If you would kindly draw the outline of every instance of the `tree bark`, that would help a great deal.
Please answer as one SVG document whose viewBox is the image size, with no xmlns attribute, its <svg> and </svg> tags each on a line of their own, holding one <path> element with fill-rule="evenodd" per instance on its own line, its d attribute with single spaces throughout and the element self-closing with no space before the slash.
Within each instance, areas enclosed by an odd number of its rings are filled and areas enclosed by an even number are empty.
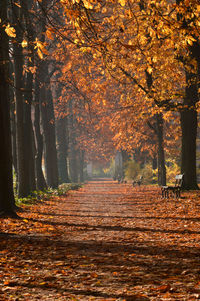
<svg viewBox="0 0 200 301">
<path fill-rule="evenodd" d="M 27 151 L 25 145 L 29 144 L 29 140 L 27 132 L 25 134 L 25 129 L 27 125 L 24 123 L 28 120 L 28 116 L 25 116 L 25 106 L 23 94 L 24 82 L 23 69 L 24 59 L 22 50 L 21 43 L 23 39 L 23 35 L 21 25 L 22 27 L 22 9 L 13 4 L 12 10 L 13 8 L 13 20 L 15 24 L 16 32 L 16 36 L 17 42 L 13 43 L 14 59 L 15 88 L 16 110 L 16 122 L 17 144 L 17 154 L 18 176 L 18 197 L 25 197 L 29 195 L 31 191 L 30 182 L 30 175 L 28 165 L 27 163 L 29 159 L 27 161 Z"/>
<path fill-rule="evenodd" d="M 80 176 L 79 178 L 81 183 L 84 182 L 84 151 L 82 150 L 79 151 L 80 155 L 80 162 L 79 166 L 80 164 L 79 168 L 79 172 Z"/>
<path fill-rule="evenodd" d="M 45 82 L 41 88 L 40 99 L 40 108 L 42 120 L 43 134 L 44 139 L 45 155 L 45 168 L 47 185 L 53 188 L 58 188 L 58 173 L 57 152 L 56 148 L 55 127 L 55 120 L 53 102 L 51 91 L 49 83 L 48 70 L 48 66 L 44 69 L 45 63 L 43 69 L 43 79 Z"/>
<path fill-rule="evenodd" d="M 12 152 L 12 162 L 15 174 L 15 183 L 14 188 L 16 193 L 17 193 L 18 187 L 17 188 L 18 178 L 17 161 L 17 154 L 16 129 L 15 112 L 14 94 L 13 93 L 10 88 L 10 95 L 9 93 L 11 100 L 10 112 L 11 126 L 11 134 Z M 11 73 L 10 71 L 10 75 L 11 77 Z"/>
<path fill-rule="evenodd" d="M 163 134 L 163 118 L 161 113 L 156 115 L 157 132 L 158 146 L 158 184 L 164 186 L 166 185 L 166 172 L 165 159 L 164 146 L 163 148 L 164 143 Z"/>
<path fill-rule="evenodd" d="M 197 117 L 196 104 L 199 100 L 198 91 L 199 84 L 200 64 L 200 45 L 197 38 L 194 35 L 195 41 L 192 45 L 188 45 L 188 49 L 187 61 L 184 57 L 181 62 L 184 63 L 186 71 L 186 81 L 185 96 L 183 104 L 183 108 L 181 111 L 181 118 L 182 138 L 181 161 L 181 172 L 184 173 L 184 182 L 183 187 L 188 190 L 191 189 L 199 189 L 197 184 L 196 167 L 196 149 L 197 127 Z M 185 15 L 181 13 L 177 13 L 177 21 L 182 22 L 182 26 L 184 26 L 187 34 L 195 35 L 191 32 L 190 34 L 189 20 L 190 21 L 194 22 L 196 17 L 191 17 L 191 20 L 185 19 Z M 176 0 L 176 4 L 179 5 L 184 1 L 182 0 Z M 197 64 L 197 69 L 192 62 L 192 60 L 195 60 Z M 189 66 L 191 72 L 187 71 Z"/>
<path fill-rule="evenodd" d="M 34 127 L 35 143 L 36 147 L 35 158 L 35 162 L 36 180 L 36 184 L 37 190 L 43 190 L 47 188 L 47 185 L 44 176 L 42 168 L 43 148 L 43 137 L 41 133 L 40 110 L 40 104 L 39 106 L 40 96 L 39 87 L 40 83 L 39 79 L 40 75 L 40 69 L 39 69 L 36 75 L 35 84 L 35 95 L 34 114 Z"/>
<path fill-rule="evenodd" d="M 12 165 L 11 137 L 10 124 L 10 113 L 9 86 L 8 82 L 9 78 L 9 61 L 8 52 L 9 54 L 8 38 L 5 32 L 3 27 L 1 25 L 0 30 L 0 122 L 1 136 L 0 159 L 0 213 L 11 215 L 15 215 L 15 202 L 13 188 Z M 7 19 L 7 0 L 0 0 L 0 16 L 1 22 L 6 23 Z"/>
<path fill-rule="evenodd" d="M 34 191 L 36 189 L 35 172 L 35 164 L 34 160 L 35 154 L 35 148 L 33 130 L 32 120 L 32 116 L 33 90 L 33 72 L 27 72 L 25 77 L 24 110 L 24 121 L 25 129 L 24 127 L 25 146 L 24 144 L 25 150 L 25 154 L 26 158 L 25 159 L 27 163 L 26 166 L 27 169 L 26 174 L 29 175 L 29 187 L 30 191 Z M 34 36 L 33 25 L 31 21 L 30 16 L 28 12 L 31 8 L 33 4 L 33 0 L 26 1 L 22 0 L 23 9 L 26 29 L 28 34 L 28 50 L 30 57 L 26 61 L 26 65 L 28 69 L 34 66 L 34 49 L 33 45 L 34 41 Z"/>
<path fill-rule="evenodd" d="M 67 122 L 67 117 L 63 117 L 65 118 L 61 118 L 57 119 L 56 124 L 56 131 L 57 143 L 58 163 L 59 179 L 59 183 L 66 183 L 70 182 L 68 172 L 67 160 L 68 152 L 68 142 L 66 130 Z"/>
<path fill-rule="evenodd" d="M 32 93 L 33 85 L 33 81 L 32 74 L 29 73 L 27 76 L 26 83 L 26 90 L 31 92 L 29 92 L 25 93 L 25 97 L 26 101 L 24 105 L 24 140 L 25 138 L 24 152 L 26 164 L 26 174 L 28 175 L 29 179 L 29 190 L 30 192 L 35 190 L 36 189 L 35 176 L 35 170 L 34 157 L 35 147 L 33 137 L 33 132 L 31 114 Z"/>
<path fill-rule="evenodd" d="M 165 157 L 164 146 L 164 142 L 163 127 L 164 129 L 163 123 L 164 125 L 162 113 L 158 114 L 156 114 L 155 119 L 156 117 L 156 122 L 155 129 L 153 129 L 156 135 L 157 139 L 157 149 L 158 155 L 157 153 L 158 161 L 158 185 L 165 186 L 166 184 L 166 174 Z M 150 90 L 153 82 L 153 78 L 151 73 L 149 73 L 146 69 L 146 82 L 149 90 Z"/>
<path fill-rule="evenodd" d="M 50 84 L 49 68 L 49 64 L 47 60 L 40 61 L 40 75 L 39 80 L 40 80 L 39 84 L 40 88 L 40 96 L 39 98 L 42 128 L 44 147 L 45 172 L 47 185 L 53 188 L 58 188 L 58 173 L 57 152 L 56 148 L 55 127 L 55 119 L 54 112 L 53 101 Z M 48 7 L 49 1 L 47 0 L 43 0 L 38 12 L 41 16 L 39 25 L 39 29 L 42 33 L 40 39 L 43 42 L 45 42 L 45 36 L 47 17 L 46 12 L 48 11 Z"/>
<path fill-rule="evenodd" d="M 71 143 L 70 145 L 69 160 L 69 168 L 71 181 L 74 183 L 78 183 L 78 171 L 77 156 L 76 145 L 75 143 Z"/>
<path fill-rule="evenodd" d="M 184 173 L 184 188 L 189 190 L 190 189 L 199 189 L 197 184 L 196 167 L 196 149 L 197 127 L 197 112 L 195 108 L 195 105 L 198 100 L 198 92 L 197 75 L 189 73 L 186 73 L 186 93 L 184 101 L 184 105 L 188 106 L 188 108 L 181 110 L 181 117 L 182 139 L 181 162 L 181 172 Z"/>
<path fill-rule="evenodd" d="M 76 139 L 75 122 L 73 112 L 73 100 L 70 100 L 69 103 L 69 166 L 70 178 L 72 182 L 77 183 L 78 181 L 78 170 L 77 153 L 77 144 Z"/>
<path fill-rule="evenodd" d="M 152 168 L 153 170 L 157 169 L 158 165 L 157 158 L 154 154 L 154 157 L 152 159 Z"/>
</svg>

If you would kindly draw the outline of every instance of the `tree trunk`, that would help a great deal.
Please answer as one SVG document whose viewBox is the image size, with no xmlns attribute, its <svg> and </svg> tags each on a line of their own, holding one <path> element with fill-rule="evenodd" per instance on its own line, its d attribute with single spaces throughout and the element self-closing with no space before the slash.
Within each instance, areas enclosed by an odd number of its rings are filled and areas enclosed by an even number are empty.
<svg viewBox="0 0 200 301">
<path fill-rule="evenodd" d="M 23 64 L 24 62 L 22 48 L 20 43 L 22 42 L 23 38 L 22 34 L 22 30 L 20 26 L 20 22 L 22 21 L 22 11 L 18 6 L 13 5 L 13 20 L 15 23 L 17 43 L 13 43 L 14 59 L 15 86 L 16 110 L 16 121 L 17 143 L 17 154 L 18 176 L 18 197 L 25 197 L 29 195 L 31 191 L 30 186 L 30 182 L 29 171 L 27 167 L 26 149 L 25 146 L 28 142 L 25 138 L 25 128 L 27 125 L 25 124 L 24 105 L 24 99 L 22 90 L 24 87 Z"/>
<path fill-rule="evenodd" d="M 14 110 L 15 112 L 14 96 L 11 90 L 10 88 L 10 94 L 9 94 L 12 100 L 11 101 L 10 113 L 11 123 L 11 134 L 12 152 L 12 162 L 15 174 L 15 176 L 14 181 L 15 179 L 14 188 L 16 193 L 17 193 L 18 187 L 17 188 L 18 178 L 17 161 L 17 152 L 16 135 L 16 129 L 15 114 Z"/>
<path fill-rule="evenodd" d="M 28 76 L 26 84 L 26 90 L 31 92 L 29 92 L 25 93 L 25 96 L 26 102 L 24 105 L 24 122 L 25 120 L 24 135 L 25 141 L 24 150 L 26 165 L 26 173 L 29 177 L 29 188 L 30 192 L 35 190 L 36 188 L 35 175 L 35 168 L 34 159 L 35 147 L 33 137 L 33 132 L 31 114 L 32 93 L 33 85 L 33 81 L 32 74 L 30 73 L 26 76 Z"/>
<path fill-rule="evenodd" d="M 163 117 L 161 112 L 160 114 L 156 114 L 155 119 L 156 117 L 156 125 L 154 131 L 157 137 L 157 145 L 158 155 L 157 153 L 158 159 L 158 185 L 166 186 L 166 172 L 165 159 L 164 144 L 163 125 Z M 152 74 L 147 71 L 149 70 L 146 70 L 146 80 L 148 88 L 150 91 L 153 81 Z"/>
<path fill-rule="evenodd" d="M 77 155 L 76 145 L 75 143 L 71 143 L 70 145 L 69 160 L 69 168 L 71 181 L 74 183 L 78 183 L 78 172 Z"/>
<path fill-rule="evenodd" d="M 68 174 L 67 158 L 68 154 L 68 145 L 66 129 L 67 123 L 67 119 L 66 117 L 64 118 L 57 119 L 56 124 L 56 131 L 57 143 L 58 163 L 59 179 L 59 183 L 66 183 L 70 182 Z"/>
<path fill-rule="evenodd" d="M 183 104 L 184 109 L 181 112 L 182 143 L 181 164 L 181 172 L 184 173 L 184 182 L 183 187 L 188 190 L 191 189 L 199 189 L 197 184 L 196 167 L 196 149 L 197 127 L 197 117 L 196 104 L 199 100 L 198 93 L 199 80 L 200 68 L 200 45 L 197 38 L 193 35 L 195 34 L 191 32 L 191 34 L 196 40 L 192 45 L 188 45 L 188 52 L 186 61 L 183 58 L 183 63 L 185 64 L 186 80 L 185 96 Z M 190 34 L 190 27 L 187 25 L 191 23 L 189 22 L 194 22 L 195 18 L 192 15 L 191 19 L 185 19 L 185 15 L 179 11 L 176 18 L 186 28 L 186 33 Z M 176 0 L 177 6 L 182 4 L 184 0 Z M 197 69 L 193 61 L 195 60 L 197 64 Z M 187 72 L 189 66 L 191 72 Z"/>
<path fill-rule="evenodd" d="M 45 168 L 46 175 L 47 185 L 53 188 L 57 188 L 58 186 L 58 176 L 57 153 L 56 147 L 55 128 L 55 118 L 54 114 L 53 101 L 51 92 L 50 87 L 46 87 L 48 82 L 49 84 L 48 69 L 49 68 L 45 68 L 46 70 L 43 69 L 44 80 L 46 84 L 41 87 L 40 102 L 40 106 L 42 121 L 43 133 L 45 148 L 45 164 L 46 170 Z M 47 75 L 45 78 L 44 71 Z"/>
<path fill-rule="evenodd" d="M 79 168 L 80 180 L 81 183 L 84 182 L 84 151 L 82 150 L 79 151 L 80 155 L 80 164 Z"/>
<path fill-rule="evenodd" d="M 12 165 L 11 137 L 10 126 L 10 107 L 8 77 L 9 79 L 9 59 L 8 55 L 9 51 L 8 44 L 8 38 L 5 32 L 3 27 L 1 25 L 0 30 L 0 122 L 1 136 L 0 159 L 0 213 L 16 216 L 14 210 L 15 204 L 13 188 Z M 7 19 L 7 0 L 0 0 L 0 16 L 1 22 L 6 23 Z"/>
<path fill-rule="evenodd" d="M 184 173 L 184 188 L 187 189 L 198 189 L 196 174 L 196 145 L 197 123 L 197 112 L 194 110 L 186 110 L 181 112 L 181 116 L 182 138 L 182 143 L 181 164 L 181 172 Z"/>
<path fill-rule="evenodd" d="M 39 70 L 36 75 L 35 86 L 35 102 L 34 109 L 35 107 L 34 116 L 34 125 L 35 143 L 36 147 L 35 160 L 36 180 L 36 184 L 37 190 L 43 190 L 47 188 L 47 185 L 44 176 L 42 168 L 43 148 L 43 137 L 41 133 L 40 123 L 40 108 L 39 101 L 40 97 L 39 88 L 39 78 L 40 70 Z"/>
<path fill-rule="evenodd" d="M 73 112 L 73 100 L 70 100 L 69 105 L 69 146 L 69 166 L 70 178 L 72 182 L 77 183 L 78 181 L 78 171 L 77 152 L 77 144 L 76 139 L 75 122 Z"/>
<path fill-rule="evenodd" d="M 184 101 L 184 105 L 188 106 L 188 108 L 181 111 L 181 118 L 182 138 L 182 142 L 181 165 L 181 172 L 184 173 L 184 189 L 198 189 L 196 171 L 196 149 L 197 127 L 197 112 L 195 108 L 195 104 L 198 100 L 198 94 L 197 75 L 193 74 L 186 73 L 186 96 Z"/>
<path fill-rule="evenodd" d="M 46 177 L 47 185 L 53 188 L 58 188 L 58 176 L 57 153 L 56 149 L 55 128 L 55 120 L 53 102 L 50 84 L 49 67 L 47 59 L 40 62 L 40 76 L 39 80 L 40 80 L 39 84 L 40 88 L 40 109 L 42 125 L 43 132 L 44 144 L 45 173 Z M 40 41 L 45 42 L 46 21 L 47 17 L 46 13 L 48 9 L 49 1 L 47 0 L 42 0 L 42 4 L 38 6 L 38 13 L 40 13 L 40 18 L 38 23 L 41 33 Z"/>
<path fill-rule="evenodd" d="M 163 128 L 163 118 L 161 113 L 156 115 L 157 132 L 158 146 L 158 185 L 166 186 L 166 173 L 165 158 L 164 149 Z"/>
<path fill-rule="evenodd" d="M 33 97 L 33 72 L 27 72 L 25 79 L 25 87 L 24 100 L 25 98 L 24 107 L 24 119 L 25 129 L 24 127 L 25 146 L 24 144 L 26 157 L 25 159 L 27 163 L 26 166 L 27 169 L 26 174 L 29 175 L 29 187 L 30 191 L 34 191 L 36 189 L 35 172 L 35 163 L 34 159 L 35 155 L 35 149 L 33 129 L 31 113 L 32 109 Z M 28 35 L 28 51 L 31 58 L 26 60 L 26 65 L 28 69 L 34 67 L 34 45 L 33 47 L 34 40 L 34 36 L 33 25 L 30 18 L 29 11 L 33 4 L 33 0 L 26 1 L 22 0 L 23 9 L 26 28 Z"/>
<path fill-rule="evenodd" d="M 156 170 L 158 166 L 157 158 L 154 154 L 154 157 L 152 159 L 152 169 L 155 170 Z"/>
</svg>

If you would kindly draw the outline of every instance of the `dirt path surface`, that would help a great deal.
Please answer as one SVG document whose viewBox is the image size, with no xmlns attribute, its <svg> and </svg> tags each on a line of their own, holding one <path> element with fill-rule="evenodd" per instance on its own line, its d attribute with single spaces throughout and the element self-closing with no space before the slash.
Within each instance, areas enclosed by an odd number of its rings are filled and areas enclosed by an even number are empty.
<svg viewBox="0 0 200 301">
<path fill-rule="evenodd" d="M 178 201 L 173 200 L 163 201 L 160 197 L 160 192 L 158 188 L 142 187 L 133 187 L 129 184 L 120 184 L 110 181 L 92 181 L 78 191 L 71 191 L 69 195 L 42 202 L 25 209 L 21 214 L 21 220 L 5 219 L 0 221 L 0 300 L 107 300 L 137 300 L 200 300 L 200 224 L 199 191 Z"/>
</svg>

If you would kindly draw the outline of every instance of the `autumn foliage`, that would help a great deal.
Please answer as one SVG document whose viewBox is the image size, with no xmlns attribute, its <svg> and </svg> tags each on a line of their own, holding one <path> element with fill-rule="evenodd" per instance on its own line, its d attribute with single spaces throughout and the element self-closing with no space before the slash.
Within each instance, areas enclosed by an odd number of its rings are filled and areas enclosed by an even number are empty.
<svg viewBox="0 0 200 301">
<path fill-rule="evenodd" d="M 196 167 L 196 149 L 199 101 L 200 48 L 199 44 L 200 8 L 198 1 L 176 0 L 177 1 L 137 0 L 102 1 L 94 0 L 71 0 L 51 2 L 34 0 L 28 1 L 19 0 L 14 2 L 3 2 L 4 14 L 0 19 L 0 30 L 7 41 L 6 50 L 2 48 L 2 61 L 10 64 L 9 76 L 4 80 L 11 89 L 5 93 L 9 98 L 11 106 L 10 110 L 12 133 L 9 150 L 12 155 L 17 182 L 17 192 L 20 197 L 26 196 L 35 190 L 42 190 L 49 186 L 55 188 L 62 182 L 76 182 L 84 180 L 86 164 L 93 160 L 108 161 L 115 156 L 116 152 L 126 153 L 126 159 L 136 159 L 141 165 L 157 160 L 159 185 L 166 185 L 166 159 L 170 161 L 175 156 L 181 172 L 184 173 L 184 189 L 198 189 Z"/>
<path fill-rule="evenodd" d="M 0 0 L 0 118 L 2 141 L 0 152 L 0 218 L 0 241 L 0 300 L 7 300 L 126 300 L 195 300 L 200 298 L 199 253 L 199 197 L 196 168 L 196 149 L 199 108 L 200 46 L 199 34 L 200 28 L 200 5 L 198 0 L 60 0 L 56 1 L 38 0 Z M 142 186 L 133 187 L 130 183 L 118 183 L 108 180 L 90 182 L 80 189 L 61 196 L 50 195 L 28 206 L 16 207 L 15 198 L 34 196 L 50 187 L 56 189 L 61 183 L 84 182 L 87 176 L 87 164 L 92 162 L 108 167 L 108 162 L 113 162 L 120 153 L 121 175 L 134 173 L 129 177 L 136 181 L 142 169 L 144 174 Z M 164 185 L 180 172 L 184 174 L 184 189 L 193 191 L 183 193 L 180 199 L 162 200 L 159 187 L 143 185 L 150 182 Z"/>
</svg>

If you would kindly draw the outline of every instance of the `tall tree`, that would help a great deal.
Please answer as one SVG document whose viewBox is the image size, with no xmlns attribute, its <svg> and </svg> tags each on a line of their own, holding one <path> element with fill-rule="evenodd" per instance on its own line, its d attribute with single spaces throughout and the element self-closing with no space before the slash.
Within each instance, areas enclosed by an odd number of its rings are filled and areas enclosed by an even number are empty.
<svg viewBox="0 0 200 301">
<path fill-rule="evenodd" d="M 25 22 L 25 26 L 27 34 L 28 46 L 27 48 L 29 56 L 26 60 L 26 67 L 28 71 L 25 76 L 25 82 L 24 105 L 24 116 L 25 122 L 24 120 L 25 128 L 24 133 L 26 144 L 24 145 L 26 158 L 25 159 L 28 164 L 26 164 L 27 168 L 27 172 L 26 172 L 29 176 L 29 187 L 30 191 L 34 191 L 36 189 L 35 172 L 35 150 L 34 137 L 32 119 L 33 92 L 34 82 L 34 75 L 33 71 L 34 65 L 34 35 L 35 35 L 33 26 L 32 17 L 29 12 L 33 7 L 34 4 L 32 0 L 26 1 L 23 0 L 23 11 Z"/>
<path fill-rule="evenodd" d="M 56 119 L 56 129 L 57 145 L 58 161 L 59 181 L 61 183 L 65 183 L 70 182 L 68 172 L 68 159 L 67 161 L 68 156 L 69 146 L 68 147 L 67 126 L 68 126 L 67 117 L 61 118 L 61 117 Z"/>
<path fill-rule="evenodd" d="M 31 115 L 33 76 L 30 71 L 24 74 L 24 66 L 26 66 L 27 70 L 32 67 L 32 61 L 26 57 L 23 48 L 23 43 L 25 36 L 25 31 L 27 31 L 29 43 L 28 50 L 31 55 L 33 51 L 33 35 L 31 27 L 30 17 L 28 14 L 28 8 L 27 3 L 21 0 L 20 3 L 20 8 L 16 3 L 12 3 L 12 17 L 14 25 L 16 29 L 16 38 L 13 44 L 14 72 L 15 91 L 16 109 L 16 125 L 17 145 L 18 187 L 18 194 L 20 197 L 24 197 L 30 194 L 35 188 L 34 158 L 33 133 Z M 30 0 L 28 4 L 32 4 Z"/>
<path fill-rule="evenodd" d="M 45 169 L 46 179 L 47 185 L 53 188 L 58 188 L 58 169 L 56 144 L 55 129 L 55 120 L 54 107 L 50 81 L 53 74 L 55 70 L 47 59 L 47 58 L 40 62 L 39 71 L 40 74 L 38 78 L 40 81 L 39 85 L 40 89 L 40 100 L 39 98 L 41 118 L 43 139 L 44 143 L 44 153 Z M 39 12 L 41 16 L 40 21 L 39 28 L 41 32 L 40 41 L 38 44 L 38 53 L 41 59 L 43 57 L 42 51 L 45 49 L 40 47 L 41 43 L 45 43 L 45 32 L 47 28 L 47 17 L 52 3 L 46 0 L 42 0 L 39 4 Z"/>
<path fill-rule="evenodd" d="M 40 67 L 39 67 L 36 73 L 35 83 L 34 88 L 35 93 L 34 110 L 34 127 L 35 143 L 36 147 L 35 158 L 36 181 L 36 186 L 38 190 L 43 190 L 47 188 L 47 185 L 44 176 L 42 167 L 43 151 L 43 137 L 41 131 L 41 122 L 40 101 L 40 84 L 42 80 L 42 75 Z"/>
<path fill-rule="evenodd" d="M 69 127 L 69 165 L 70 177 L 72 182 L 77 183 L 78 181 L 78 151 L 76 138 L 76 119 L 73 113 L 73 100 L 70 100 L 69 105 Z"/>
<path fill-rule="evenodd" d="M 15 215 L 14 211 L 15 203 L 13 189 L 12 164 L 11 144 L 10 121 L 10 115 L 9 85 L 9 55 L 8 37 L 5 32 L 5 28 L 1 24 L 8 25 L 7 14 L 8 5 L 7 0 L 2 0 L 0 3 L 0 17 L 1 21 L 0 28 L 0 120 L 1 136 L 1 140 L 2 144 L 0 150 L 0 213 L 11 215 Z"/>
<path fill-rule="evenodd" d="M 23 32 L 22 28 L 23 28 L 22 24 L 23 14 L 22 10 L 14 4 L 12 6 L 12 17 L 13 21 L 16 31 L 16 42 L 14 41 L 13 45 L 14 67 L 14 74 L 15 92 L 16 114 L 16 118 L 17 150 L 17 158 L 18 180 L 18 195 L 21 197 L 25 197 L 30 193 L 29 186 L 29 177 L 26 172 L 25 150 L 24 145 L 25 145 L 24 134 L 24 105 L 23 90 L 24 86 L 23 79 L 24 78 L 23 73 L 23 63 L 24 65 L 23 48 L 21 47 L 21 43 L 23 40 Z"/>
<path fill-rule="evenodd" d="M 53 100 L 50 83 L 50 77 L 48 69 L 48 62 L 43 62 L 42 67 L 43 67 L 42 71 L 43 77 L 43 83 L 40 83 L 41 88 L 40 93 L 40 107 L 42 124 L 44 141 L 45 159 L 45 169 L 47 185 L 53 188 L 58 188 L 58 169 L 56 144 L 55 127 L 55 118 L 54 111 Z"/>
<path fill-rule="evenodd" d="M 197 120 L 197 114 L 196 105 L 199 100 L 199 90 L 198 92 L 199 85 L 200 63 L 200 43 L 198 31 L 194 30 L 195 24 L 198 19 L 199 14 L 200 6 L 196 6 L 198 2 L 194 1 L 191 3 L 186 3 L 186 1 L 181 0 L 177 0 L 177 20 L 179 23 L 179 27 L 180 31 L 184 36 L 187 42 L 186 47 L 187 52 L 181 53 L 177 56 L 179 60 L 183 63 L 185 69 L 186 77 L 185 75 L 186 81 L 185 94 L 183 100 L 183 109 L 181 109 L 181 120 L 182 136 L 181 169 L 182 173 L 184 173 L 184 187 L 187 189 L 198 189 L 196 171 L 196 150 L 197 128 L 198 121 Z"/>
<path fill-rule="evenodd" d="M 182 136 L 182 159 L 181 168 L 185 175 L 185 188 L 190 189 L 198 188 L 196 177 L 196 138 L 197 118 L 196 105 L 199 99 L 198 94 L 199 42 L 199 18 L 200 10 L 199 1 L 195 0 L 189 1 L 185 0 L 169 1 L 137 1 L 133 0 L 129 1 L 118 0 L 115 5 L 110 1 L 106 1 L 101 4 L 94 1 L 72 1 L 68 0 L 63 4 L 67 12 L 72 11 L 77 13 L 71 14 L 71 19 L 74 23 L 74 27 L 76 30 L 76 44 L 80 45 L 81 49 L 88 47 L 91 52 L 95 55 L 102 53 L 102 58 L 107 69 L 112 76 L 122 80 L 126 80 L 120 74 L 121 67 L 132 76 L 132 90 L 136 84 L 138 88 L 137 97 L 140 97 L 142 104 L 151 110 L 150 98 L 154 102 L 160 110 L 173 109 L 180 110 L 181 114 Z M 147 91 L 147 97 L 140 92 L 146 92 L 145 71 L 153 74 L 153 84 L 150 91 Z M 186 89 L 184 78 L 184 68 L 186 73 Z"/>
</svg>

